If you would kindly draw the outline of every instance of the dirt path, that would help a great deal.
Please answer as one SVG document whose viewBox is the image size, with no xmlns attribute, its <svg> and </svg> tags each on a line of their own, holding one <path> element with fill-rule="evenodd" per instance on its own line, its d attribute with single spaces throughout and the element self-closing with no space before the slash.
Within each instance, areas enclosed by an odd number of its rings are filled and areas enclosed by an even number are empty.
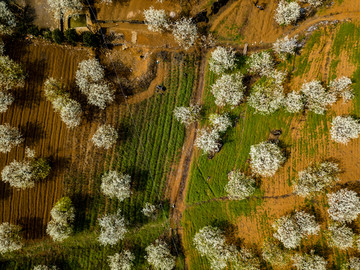
<svg viewBox="0 0 360 270">
<path fill-rule="evenodd" d="M 194 156 L 194 143 L 196 136 L 196 131 L 199 123 L 193 123 L 187 130 L 184 145 L 182 149 L 179 163 L 175 175 L 171 175 L 168 181 L 169 198 L 170 204 L 175 206 L 171 212 L 170 225 L 177 233 L 182 242 L 183 235 L 182 234 L 183 229 L 181 223 L 182 214 L 186 208 L 185 201 L 189 175 Z M 198 84 L 196 88 L 196 92 L 193 93 L 192 102 L 194 104 L 201 104 L 204 90 L 204 86 L 206 62 L 206 52 L 202 50 L 200 64 L 198 70 L 197 80 Z M 185 261 L 186 268 L 187 270 L 187 261 Z"/>
</svg>

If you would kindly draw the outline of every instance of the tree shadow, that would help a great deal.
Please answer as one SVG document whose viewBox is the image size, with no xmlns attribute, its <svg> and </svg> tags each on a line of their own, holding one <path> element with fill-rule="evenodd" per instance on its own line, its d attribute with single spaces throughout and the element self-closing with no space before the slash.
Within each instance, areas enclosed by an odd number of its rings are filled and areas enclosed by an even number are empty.
<svg viewBox="0 0 360 270">
<path fill-rule="evenodd" d="M 118 126 L 118 129 L 119 141 L 124 142 L 128 141 L 133 135 L 133 130 L 129 119 L 127 118 L 124 119 L 123 118 Z"/>
<path fill-rule="evenodd" d="M 39 217 L 22 217 L 17 220 L 18 224 L 22 227 L 24 236 L 27 239 L 31 239 L 33 240 L 42 238 L 45 234 L 46 230 L 46 226 L 43 219 Z"/>
<path fill-rule="evenodd" d="M 29 122 L 19 127 L 22 132 L 23 136 L 25 139 L 25 144 L 30 146 L 38 142 L 44 138 L 45 137 L 45 133 L 42 126 L 37 122 Z"/>
<path fill-rule="evenodd" d="M 91 209 L 91 205 L 92 205 L 94 201 L 94 197 L 90 194 L 78 192 L 77 192 L 70 195 L 70 199 L 71 199 L 76 210 L 76 217 L 74 223 L 74 232 L 76 233 L 90 228 L 91 219 L 88 217 L 87 212 L 87 208 Z"/>
<path fill-rule="evenodd" d="M 132 177 L 131 189 L 141 192 L 146 190 L 146 189 L 150 175 L 148 170 L 140 168 L 136 168 L 135 166 L 130 166 L 132 167 L 129 167 L 125 170 L 127 174 L 131 175 Z"/>
<path fill-rule="evenodd" d="M 238 233 L 238 227 L 231 223 L 227 220 L 223 220 L 215 219 L 215 220 L 211 222 L 211 225 L 218 228 L 223 231 L 224 234 L 226 238 L 227 243 L 231 244 L 239 248 L 240 248 L 243 243 L 243 240 L 237 237 Z"/>
<path fill-rule="evenodd" d="M 5 200 L 11 196 L 13 192 L 13 190 L 10 186 L 9 184 L 5 183 L 2 181 L 0 181 L 0 200 Z"/>
<path fill-rule="evenodd" d="M 57 175 L 66 171 L 66 169 L 69 169 L 71 164 L 71 158 L 63 157 L 53 158 L 55 157 L 50 157 L 49 159 L 51 166 L 51 170 L 53 175 Z"/>
</svg>

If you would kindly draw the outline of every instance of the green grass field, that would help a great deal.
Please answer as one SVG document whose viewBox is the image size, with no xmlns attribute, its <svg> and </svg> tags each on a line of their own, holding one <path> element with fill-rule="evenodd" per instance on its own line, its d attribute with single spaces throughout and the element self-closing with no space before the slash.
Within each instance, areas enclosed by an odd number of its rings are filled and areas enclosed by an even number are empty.
<svg viewBox="0 0 360 270">
<path fill-rule="evenodd" d="M 182 221 L 184 228 L 184 242 L 185 252 L 189 259 L 190 269 L 209 269 L 209 265 L 206 259 L 199 256 L 192 243 L 192 239 L 197 231 L 207 225 L 213 225 L 220 221 L 235 225 L 241 221 L 241 217 L 247 216 L 258 222 L 258 231 L 266 237 L 271 236 L 273 232 L 266 213 L 259 215 L 257 210 L 262 208 L 267 201 L 263 199 L 262 195 L 265 191 L 260 187 L 254 196 L 242 201 L 227 201 L 224 187 L 227 182 L 227 175 L 231 170 L 238 169 L 250 174 L 249 161 L 249 151 L 251 145 L 267 140 L 271 130 L 279 129 L 283 131 L 280 140 L 281 144 L 288 153 L 294 168 L 287 171 L 287 180 L 279 184 L 285 186 L 291 185 L 291 180 L 297 173 L 296 164 L 301 163 L 301 159 L 312 160 L 320 160 L 328 157 L 320 154 L 320 149 L 327 153 L 329 138 L 330 121 L 336 114 L 330 109 L 323 116 L 308 112 L 304 115 L 300 114 L 290 114 L 282 110 L 268 116 L 254 114 L 254 110 L 244 103 L 230 111 L 233 118 L 238 118 L 237 125 L 227 131 L 223 139 L 224 144 L 220 152 L 210 159 L 199 150 L 192 165 L 189 187 L 187 193 L 187 206 Z M 336 26 L 331 52 L 332 56 L 330 64 L 329 80 L 336 78 L 336 67 L 340 61 L 339 56 L 342 51 L 348 52 L 353 64 L 359 67 L 351 77 L 354 83 L 355 98 L 352 113 L 359 117 L 360 79 L 360 50 L 357 46 L 360 34 L 360 28 L 351 23 L 346 23 Z M 324 35 L 330 39 L 330 35 L 321 29 L 311 35 L 299 56 L 289 58 L 285 63 L 280 63 L 279 68 L 292 72 L 291 77 L 301 77 L 309 71 L 311 63 L 309 57 L 313 48 L 324 45 L 320 40 Z M 218 109 L 210 92 L 210 85 L 215 81 L 216 76 L 207 70 L 204 104 L 207 112 L 222 112 L 229 111 L 229 108 Z M 339 269 L 340 265 L 349 254 L 334 249 L 332 253 L 333 257 L 334 269 Z M 290 128 L 292 123 L 298 123 L 302 121 L 306 121 L 299 132 L 300 139 L 295 139 Z M 327 250 L 326 242 L 322 236 L 315 244 L 320 250 Z M 314 78 L 322 79 L 317 74 L 313 74 Z M 294 149 L 298 149 L 299 153 L 295 156 Z M 202 125 L 207 125 L 207 121 L 202 121 Z M 259 252 L 260 247 L 252 247 Z M 322 205 L 326 205 L 326 200 L 322 197 L 324 201 Z M 293 66 L 297 67 L 293 72 Z M 322 58 L 327 56 L 318 55 Z"/>
<path fill-rule="evenodd" d="M 87 179 L 83 177 L 67 177 L 65 185 L 66 195 L 72 198 L 77 212 L 76 225 L 76 234 L 60 244 L 47 240 L 27 246 L 18 253 L 10 254 L 0 259 L 1 269 L 31 269 L 32 265 L 43 263 L 48 265 L 55 264 L 64 269 L 107 269 L 107 256 L 121 251 L 124 246 L 134 252 L 136 256 L 136 269 L 150 269 L 144 258 L 145 253 L 144 248 L 160 236 L 165 236 L 169 233 L 168 220 L 168 205 L 163 199 L 163 194 L 171 167 L 177 162 L 184 139 L 186 129 L 173 118 L 173 111 L 176 106 L 188 106 L 194 85 L 196 73 L 196 59 L 189 55 L 179 62 L 173 56 L 167 64 L 169 68 L 169 76 L 165 77 L 163 83 L 167 90 L 163 93 L 156 93 L 152 98 L 130 107 L 132 118 L 129 114 L 121 120 L 120 126 L 124 129 L 124 137 L 116 149 L 114 158 L 106 157 L 105 171 L 99 170 L 95 179 Z M 130 231 L 126 239 L 114 247 L 101 247 L 97 241 L 98 230 L 97 219 L 105 213 L 114 213 L 119 207 L 129 223 Z M 100 191 L 101 175 L 109 169 L 131 174 L 132 178 L 132 197 L 120 203 L 116 200 L 108 199 Z M 160 211 L 158 218 L 154 221 L 149 220 L 142 215 L 141 210 L 146 201 L 157 204 L 162 203 L 164 211 Z M 87 190 L 91 184 L 91 194 L 80 196 L 82 190 Z M 182 270 L 182 260 L 180 256 L 177 266 Z"/>
</svg>

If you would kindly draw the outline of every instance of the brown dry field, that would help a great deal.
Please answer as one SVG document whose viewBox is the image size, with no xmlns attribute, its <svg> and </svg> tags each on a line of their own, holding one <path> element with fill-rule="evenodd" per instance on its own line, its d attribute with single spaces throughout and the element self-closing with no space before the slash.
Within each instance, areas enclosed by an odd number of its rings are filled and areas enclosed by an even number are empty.
<svg viewBox="0 0 360 270">
<path fill-rule="evenodd" d="M 76 70 L 79 62 L 94 56 L 91 50 L 77 47 L 62 46 L 35 41 L 31 44 L 17 45 L 7 49 L 8 56 L 21 63 L 27 74 L 25 88 L 14 90 L 15 102 L 6 113 L 1 114 L 0 124 L 7 123 L 15 127 L 19 127 L 25 141 L 9 153 L 0 155 L 0 170 L 14 159 L 23 160 L 26 146 L 36 151 L 36 156 L 49 158 L 52 163 L 53 169 L 49 177 L 29 190 L 19 191 L 0 181 L 0 222 L 8 222 L 22 225 L 25 231 L 25 239 L 38 239 L 44 237 L 46 225 L 50 218 L 49 214 L 53 205 L 64 193 L 64 182 L 68 177 L 79 176 L 91 179 L 95 172 L 104 170 L 104 159 L 107 154 L 112 159 L 114 150 L 107 151 L 96 149 L 90 141 L 92 135 L 98 126 L 105 123 L 117 125 L 121 116 L 126 109 L 120 97 L 117 97 L 117 101 L 102 112 L 86 105 L 86 101 L 82 95 L 77 92 L 74 81 Z M 43 83 L 49 76 L 63 81 L 74 98 L 81 102 L 84 111 L 84 115 L 80 126 L 69 130 L 61 120 L 59 114 L 54 113 L 51 103 L 46 101 L 42 92 Z M 91 194 L 92 181 L 90 180 L 87 186 L 78 185 L 69 187 L 79 195 Z M 129 97 L 129 103 L 137 103 L 154 94 L 147 91 Z M 139 64 L 139 69 L 134 69 L 134 73 L 141 75 L 147 72 L 148 60 L 144 60 L 143 67 Z M 161 64 L 158 72 L 154 84 L 165 75 Z M 119 57 L 115 51 L 112 60 L 116 61 Z"/>
</svg>

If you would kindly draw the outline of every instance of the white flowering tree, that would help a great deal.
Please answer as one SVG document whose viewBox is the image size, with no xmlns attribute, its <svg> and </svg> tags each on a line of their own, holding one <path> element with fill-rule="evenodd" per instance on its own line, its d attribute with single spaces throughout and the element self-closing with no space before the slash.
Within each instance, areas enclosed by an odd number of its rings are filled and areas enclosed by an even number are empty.
<svg viewBox="0 0 360 270">
<path fill-rule="evenodd" d="M 112 214 L 105 215 L 101 218 L 98 219 L 101 231 L 99 236 L 98 239 L 101 245 L 110 245 L 112 246 L 116 244 L 125 237 L 125 234 L 129 231 L 126 227 L 126 223 L 124 218 L 121 214 L 121 210 L 118 210 L 116 213 Z"/>
<path fill-rule="evenodd" d="M 255 180 L 252 178 L 247 176 L 238 170 L 239 171 L 231 171 L 228 175 L 228 177 L 229 181 L 225 187 L 225 190 L 228 195 L 230 199 L 237 200 L 242 200 L 252 195 L 255 191 Z"/>
<path fill-rule="evenodd" d="M 230 70 L 234 68 L 235 64 L 235 51 L 231 49 L 224 48 L 219 46 L 211 53 L 211 57 L 209 62 L 209 66 L 210 70 L 217 74 L 220 74 L 227 70 Z"/>
<path fill-rule="evenodd" d="M 17 24 L 16 22 L 16 18 L 15 16 L 9 8 L 6 1 L 0 1 L 0 34 L 2 35 L 6 34 L 8 35 L 13 33 L 13 31 Z"/>
<path fill-rule="evenodd" d="M 329 187 L 330 187 L 340 180 L 338 177 L 340 170 L 339 165 L 333 162 L 326 161 L 319 164 L 313 165 L 298 173 L 298 178 L 294 182 L 294 192 L 299 195 L 304 197 L 316 195 L 320 192 Z"/>
<path fill-rule="evenodd" d="M 338 78 L 331 81 L 329 85 L 330 91 L 330 93 L 334 94 L 335 96 L 343 98 L 343 101 L 346 102 L 350 100 L 354 97 L 354 94 L 352 88 L 351 89 L 352 82 L 350 78 L 344 76 L 339 78 Z"/>
<path fill-rule="evenodd" d="M 33 270 L 58 270 L 60 269 L 55 266 L 39 265 L 35 265 L 37 266 L 34 266 Z"/>
<path fill-rule="evenodd" d="M 186 49 L 188 49 L 192 46 L 193 46 L 197 38 L 197 27 L 195 23 L 193 22 L 191 18 L 182 18 L 174 23 L 172 32 L 176 41 L 178 42 L 178 44 Z"/>
<path fill-rule="evenodd" d="M 0 39 L 0 55 L 3 55 L 5 51 L 5 45 L 2 39 Z"/>
<path fill-rule="evenodd" d="M 0 113 L 6 112 L 9 106 L 14 102 L 14 98 L 12 94 L 7 92 L 1 91 L 0 92 Z"/>
<path fill-rule="evenodd" d="M 338 143 L 347 144 L 351 139 L 355 139 L 359 137 L 360 131 L 360 122 L 350 116 L 336 116 L 332 121 L 330 132 L 332 140 Z"/>
<path fill-rule="evenodd" d="M 299 4 L 295 1 L 289 3 L 284 0 L 280 0 L 274 15 L 275 21 L 280 25 L 288 25 L 296 22 L 300 17 L 300 10 L 301 8 Z"/>
<path fill-rule="evenodd" d="M 109 171 L 109 172 L 103 175 L 101 179 L 102 181 L 101 186 L 101 190 L 105 195 L 110 197 L 112 198 L 116 198 L 120 201 L 122 201 L 130 197 L 131 193 L 130 187 L 131 179 L 130 175 L 118 173 L 117 171 Z"/>
<path fill-rule="evenodd" d="M 120 253 L 116 253 L 113 255 L 108 257 L 109 266 L 111 270 L 131 270 L 133 266 L 134 263 L 133 262 L 135 259 L 135 255 L 134 257 L 133 253 L 128 250 L 124 250 Z"/>
<path fill-rule="evenodd" d="M 290 260 L 290 256 L 288 252 L 279 246 L 277 245 L 272 241 L 265 241 L 262 247 L 262 255 L 263 259 L 274 267 L 282 267 L 286 266 L 289 262 Z"/>
<path fill-rule="evenodd" d="M 52 219 L 50 221 L 47 226 L 47 230 L 46 231 L 49 236 L 55 241 L 61 242 L 70 236 L 73 231 L 73 223 L 75 219 L 75 210 L 69 197 L 63 197 L 55 204 L 50 213 Z"/>
<path fill-rule="evenodd" d="M 316 235 L 320 230 L 320 226 L 315 222 L 315 217 L 305 212 L 301 211 L 296 211 L 295 214 L 291 215 L 284 216 L 278 219 L 273 225 L 273 228 L 277 231 L 272 235 L 283 244 L 285 248 L 293 249 L 299 246 L 301 241 L 305 236 L 310 235 Z"/>
<path fill-rule="evenodd" d="M 338 224 L 336 223 L 329 226 L 329 237 L 330 245 L 334 247 L 338 248 L 342 250 L 345 250 L 349 248 L 352 248 L 354 243 L 355 237 L 354 233 L 353 233 L 352 229 L 342 224 Z"/>
<path fill-rule="evenodd" d="M 9 222 L 5 222 L 1 224 L 0 225 L 0 254 L 4 254 L 5 253 L 10 252 L 21 249 L 23 245 L 21 236 L 20 235 L 21 227 L 17 225 L 13 225 L 8 223 Z"/>
<path fill-rule="evenodd" d="M 216 105 L 221 107 L 227 105 L 236 106 L 242 101 L 244 96 L 244 92 L 246 88 L 243 84 L 242 80 L 244 76 L 240 73 L 233 74 L 224 74 L 213 84 L 211 88 L 211 92 L 214 96 Z"/>
<path fill-rule="evenodd" d="M 220 145 L 221 147 L 220 140 L 220 133 L 215 130 L 201 129 L 197 131 L 198 134 L 195 141 L 195 146 L 201 149 L 204 153 L 205 154 L 214 154 L 220 150 Z"/>
<path fill-rule="evenodd" d="M 259 270 L 260 268 L 260 262 L 259 258 L 254 255 L 251 251 L 245 248 L 242 248 L 238 254 L 234 253 L 232 260 L 231 258 L 231 263 L 232 269 L 237 270 Z"/>
<path fill-rule="evenodd" d="M 81 105 L 76 101 L 70 98 L 70 94 L 65 90 L 61 82 L 58 81 L 53 78 L 48 78 L 44 84 L 44 94 L 48 101 L 52 102 L 55 111 L 60 113 L 61 118 L 64 123 L 70 128 L 80 125 L 82 113 Z"/>
<path fill-rule="evenodd" d="M 51 169 L 49 162 L 45 159 L 40 158 L 36 159 L 34 158 L 30 158 L 24 160 L 20 162 L 15 160 L 10 163 L 9 165 L 5 166 L 1 173 L 2 180 L 6 183 L 8 183 L 13 187 L 20 189 L 30 188 L 34 187 L 35 183 L 46 178 L 49 174 Z"/>
<path fill-rule="evenodd" d="M 283 87 L 276 84 L 273 82 L 269 81 L 264 84 L 257 84 L 254 86 L 248 99 L 248 104 L 255 109 L 255 113 L 266 115 L 271 114 L 280 109 L 283 105 L 284 99 Z"/>
<path fill-rule="evenodd" d="M 24 85 L 25 80 L 25 76 L 21 66 L 7 56 L 1 56 L 0 54 L 0 89 L 5 90 L 7 90 L 18 87 L 23 87 Z M 4 2 L 0 2 L 0 4 L 2 3 Z"/>
<path fill-rule="evenodd" d="M 145 249 L 147 254 L 146 256 L 147 262 L 154 268 L 152 269 L 161 270 L 170 270 L 174 268 L 175 266 L 175 256 L 172 255 L 168 246 L 164 241 L 156 240 L 154 244 L 151 244 Z"/>
<path fill-rule="evenodd" d="M 312 6 L 317 7 L 323 4 L 323 0 L 300 0 L 300 2 L 307 3 L 311 5 Z"/>
<path fill-rule="evenodd" d="M 198 120 L 200 115 L 201 107 L 200 105 L 192 105 L 192 104 L 188 107 L 176 107 L 174 110 L 174 114 L 175 118 L 183 124 L 187 126 Z"/>
<path fill-rule="evenodd" d="M 292 55 L 296 53 L 295 52 L 297 47 L 297 39 L 296 37 L 290 38 L 287 36 L 286 35 L 283 39 L 279 39 L 273 44 L 273 48 L 276 53 L 281 57 L 279 58 L 285 59 L 285 56 L 288 54 Z"/>
<path fill-rule="evenodd" d="M 342 189 L 338 191 L 327 195 L 329 207 L 328 212 L 329 216 L 335 221 L 342 223 L 347 222 L 351 222 L 356 219 L 360 212 L 360 199 L 357 193 L 353 191 L 346 189 Z"/>
<path fill-rule="evenodd" d="M 304 94 L 305 100 L 305 104 L 306 108 L 313 112 L 317 114 L 322 114 L 326 111 L 328 106 L 336 102 L 336 96 L 329 92 L 322 86 L 320 81 L 315 80 L 307 83 L 304 83 L 301 88 L 301 92 Z"/>
<path fill-rule="evenodd" d="M 214 130 L 215 130 L 220 133 L 221 133 L 225 132 L 228 128 L 232 126 L 231 120 L 228 114 L 226 113 L 225 113 L 221 115 L 219 114 L 211 114 L 209 117 L 210 123 Z"/>
<path fill-rule="evenodd" d="M 8 124 L 7 123 L 3 125 L 0 125 L 0 152 L 2 153 L 6 153 L 10 152 L 12 148 L 18 145 L 24 141 L 20 132 L 18 128 L 12 127 Z"/>
<path fill-rule="evenodd" d="M 104 69 L 101 65 L 98 60 L 94 59 L 87 60 L 83 60 L 81 63 L 80 61 L 78 69 L 76 72 L 76 82 L 80 90 L 83 94 L 87 96 L 88 103 L 98 107 L 103 110 L 107 105 L 113 102 L 115 97 L 114 94 L 114 90 L 105 80 L 105 73 Z"/>
<path fill-rule="evenodd" d="M 157 10 L 152 7 L 148 9 L 143 11 L 144 19 L 145 19 L 145 23 L 150 31 L 159 32 L 161 32 L 165 30 L 165 29 L 169 29 L 169 24 L 164 10 Z"/>
<path fill-rule="evenodd" d="M 343 264 L 341 268 L 341 270 L 356 270 L 360 269 L 360 258 L 356 257 L 351 257 L 348 262 Z"/>
<path fill-rule="evenodd" d="M 92 138 L 92 141 L 96 147 L 108 149 L 114 144 L 115 144 L 118 138 L 118 134 L 117 130 L 110 125 L 101 125 L 95 133 Z"/>
<path fill-rule="evenodd" d="M 261 51 L 263 52 L 255 53 L 251 54 L 247 60 L 247 65 L 249 65 L 249 70 L 251 73 L 258 74 L 262 76 L 269 76 L 273 70 L 274 68 L 274 62 L 270 53 L 265 51 Z"/>
<path fill-rule="evenodd" d="M 323 257 L 316 255 L 312 252 L 309 254 L 298 254 L 294 255 L 292 259 L 294 263 L 293 264 L 294 267 L 298 270 L 326 270 L 327 268 L 327 262 Z"/>
<path fill-rule="evenodd" d="M 301 93 L 291 92 L 287 94 L 287 95 L 284 99 L 283 104 L 286 110 L 290 113 L 296 113 L 300 112 L 304 110 L 304 98 L 302 94 Z"/>
<path fill-rule="evenodd" d="M 146 217 L 150 217 L 155 215 L 156 213 L 156 206 L 148 202 L 146 202 L 144 208 L 143 206 L 142 212 Z"/>
<path fill-rule="evenodd" d="M 262 142 L 251 146 L 250 151 L 250 158 L 251 158 L 250 162 L 253 172 L 259 175 L 264 177 L 268 177 L 273 176 L 285 161 L 285 157 L 279 146 L 273 143 L 269 142 Z"/>
<path fill-rule="evenodd" d="M 48 0 L 48 5 L 49 5 L 52 12 L 53 12 L 55 20 L 56 19 L 63 18 L 64 15 L 70 13 L 78 13 L 82 10 L 83 6 L 82 1 L 80 0 Z"/>
<path fill-rule="evenodd" d="M 193 239 L 193 243 L 196 249 L 201 256 L 205 256 L 209 261 L 212 269 L 223 269 L 227 266 L 227 262 L 234 259 L 234 255 L 236 252 L 236 248 L 226 243 L 225 236 L 221 230 L 216 227 L 209 226 L 205 226 L 196 233 Z"/>
</svg>

